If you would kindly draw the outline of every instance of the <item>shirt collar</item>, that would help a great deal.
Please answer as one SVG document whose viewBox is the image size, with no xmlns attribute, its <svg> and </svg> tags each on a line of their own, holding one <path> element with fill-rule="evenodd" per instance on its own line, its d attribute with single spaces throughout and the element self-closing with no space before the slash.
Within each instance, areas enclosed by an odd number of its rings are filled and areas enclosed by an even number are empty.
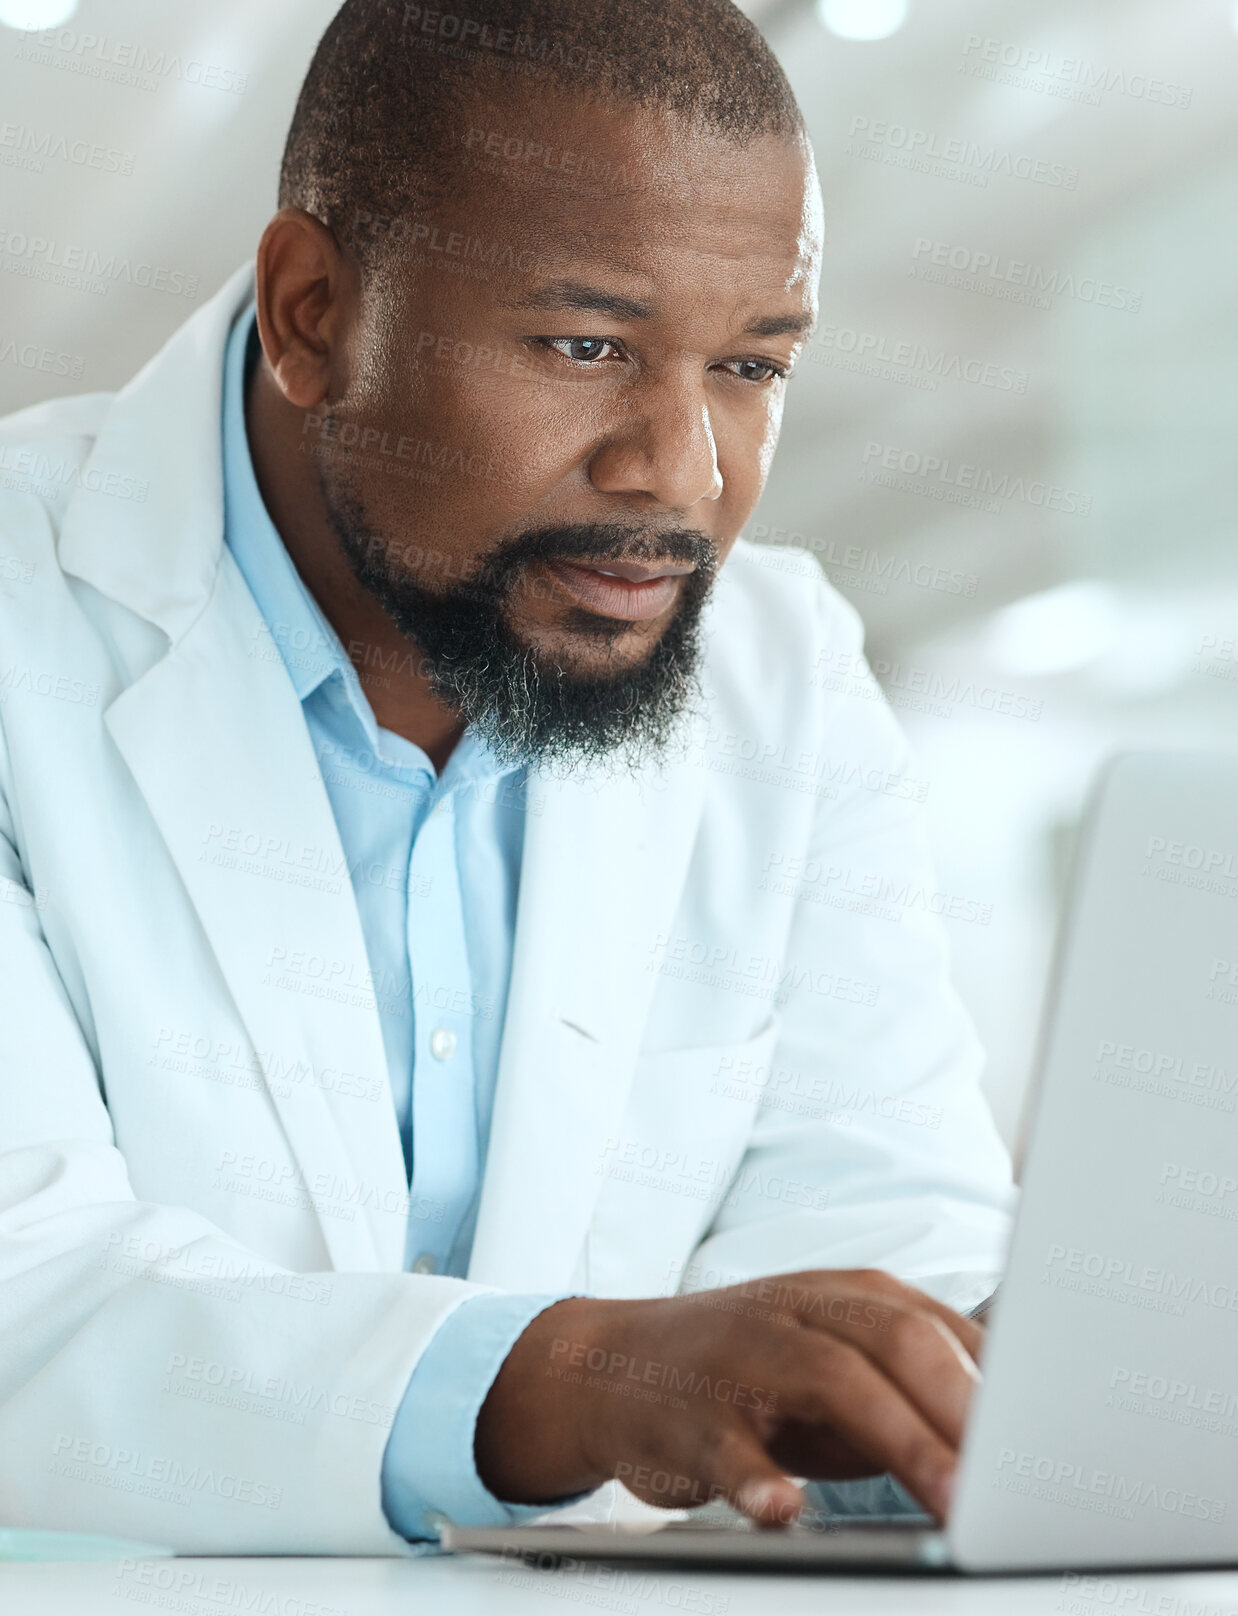
<svg viewBox="0 0 1238 1616">
<path fill-rule="evenodd" d="M 226 348 L 223 393 L 223 456 L 225 540 L 246 580 L 280 652 L 299 699 L 303 701 L 348 660 L 343 645 L 297 571 L 265 507 L 256 480 L 246 434 L 244 403 L 247 352 L 252 334 L 256 334 L 255 305 L 251 302 L 233 326 Z"/>
</svg>

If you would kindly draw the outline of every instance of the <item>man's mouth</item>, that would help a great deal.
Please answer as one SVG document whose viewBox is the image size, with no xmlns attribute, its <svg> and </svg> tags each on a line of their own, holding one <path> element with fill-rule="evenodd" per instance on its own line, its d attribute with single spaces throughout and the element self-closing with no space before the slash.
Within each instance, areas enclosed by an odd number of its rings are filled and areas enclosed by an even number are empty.
<svg viewBox="0 0 1238 1616">
<path fill-rule="evenodd" d="M 596 614 L 635 622 L 657 617 L 668 609 L 678 594 L 682 577 L 696 570 L 693 563 L 669 561 L 634 562 L 617 560 L 588 564 L 555 559 L 546 564 L 565 593 Z"/>
</svg>

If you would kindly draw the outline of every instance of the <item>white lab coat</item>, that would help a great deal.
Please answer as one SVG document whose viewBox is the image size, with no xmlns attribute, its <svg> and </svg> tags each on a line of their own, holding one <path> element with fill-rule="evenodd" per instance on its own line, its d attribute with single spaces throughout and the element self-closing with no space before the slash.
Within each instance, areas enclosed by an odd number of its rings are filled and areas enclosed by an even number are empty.
<svg viewBox="0 0 1238 1616">
<path fill-rule="evenodd" d="M 476 1238 L 467 1281 L 401 1272 L 408 1192 L 358 914 L 308 730 L 278 650 L 221 538 L 220 371 L 228 326 L 253 285 L 243 269 L 120 392 L 53 401 L 0 422 L 0 1320 L 0 1520 L 123 1533 L 195 1553 L 405 1553 L 381 1512 L 379 1475 L 389 1418 L 421 1353 L 450 1311 L 481 1287 L 638 1296 L 811 1267 L 881 1266 L 965 1308 L 987 1292 L 1003 1258 L 1011 1196 L 1008 1161 L 978 1088 L 979 1047 L 952 988 L 917 822 L 920 785 L 895 722 L 869 679 L 839 691 L 820 672 L 860 650 L 860 621 L 806 556 L 737 545 L 708 608 L 704 700 L 683 754 L 636 777 L 536 778 L 527 824 L 507 1017 Z M 902 919 L 842 900 L 828 866 L 905 888 Z"/>
</svg>

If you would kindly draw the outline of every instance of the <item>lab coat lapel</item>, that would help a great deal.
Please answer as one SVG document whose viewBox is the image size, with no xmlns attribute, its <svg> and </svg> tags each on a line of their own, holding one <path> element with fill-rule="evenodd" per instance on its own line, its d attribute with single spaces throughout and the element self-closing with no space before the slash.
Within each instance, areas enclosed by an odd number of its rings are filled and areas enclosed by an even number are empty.
<svg viewBox="0 0 1238 1616">
<path fill-rule="evenodd" d="M 319 1214 L 324 1240 L 337 1268 L 401 1268 L 407 1184 L 394 1111 L 389 1098 L 381 1023 L 368 983 L 368 959 L 345 859 L 299 701 L 273 640 L 223 540 L 221 397 L 224 348 L 231 323 L 252 292 L 252 269 L 245 265 L 113 399 L 62 523 L 58 544 L 62 568 L 161 628 L 171 646 L 106 709 L 105 720 L 181 874 L 254 1045 L 311 1201 L 331 1202 L 334 1215 Z M 356 1204 L 355 1217 L 340 1216 L 341 1199 Z"/>
<path fill-rule="evenodd" d="M 522 863 L 512 973 L 487 1162 L 469 1278 L 520 1290 L 558 1289 L 570 1282 L 602 1184 L 605 1142 L 620 1121 L 632 1079 L 647 1006 L 656 980 L 657 949 L 678 904 L 702 807 L 701 721 L 687 725 L 690 747 L 660 772 L 554 780 L 539 776 L 532 784 Z"/>
<path fill-rule="evenodd" d="M 172 854 L 263 1066 L 270 1095 L 285 1128 L 311 1201 L 331 1204 L 318 1218 L 336 1267 L 400 1269 L 403 1257 L 405 1176 L 364 942 L 347 864 L 299 701 L 264 622 L 230 556 L 225 558 L 210 605 L 175 648 L 108 707 L 105 720 Z M 340 1216 L 355 1196 L 356 1217 Z"/>
</svg>

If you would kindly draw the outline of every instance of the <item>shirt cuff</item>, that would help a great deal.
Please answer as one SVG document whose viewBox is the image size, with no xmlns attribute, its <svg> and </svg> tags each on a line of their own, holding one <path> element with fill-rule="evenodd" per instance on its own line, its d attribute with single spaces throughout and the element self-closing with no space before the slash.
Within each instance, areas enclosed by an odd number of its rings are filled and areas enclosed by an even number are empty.
<svg viewBox="0 0 1238 1616">
<path fill-rule="evenodd" d="M 381 1475 L 383 1509 L 392 1528 L 409 1540 L 436 1539 L 445 1521 L 468 1526 L 507 1525 L 559 1508 L 586 1494 L 534 1505 L 505 1504 L 487 1489 L 477 1473 L 474 1455 L 475 1422 L 500 1367 L 518 1338 L 537 1315 L 566 1296 L 486 1293 L 464 1300 L 439 1327 L 414 1369 L 396 1413 L 384 1454 Z"/>
</svg>

